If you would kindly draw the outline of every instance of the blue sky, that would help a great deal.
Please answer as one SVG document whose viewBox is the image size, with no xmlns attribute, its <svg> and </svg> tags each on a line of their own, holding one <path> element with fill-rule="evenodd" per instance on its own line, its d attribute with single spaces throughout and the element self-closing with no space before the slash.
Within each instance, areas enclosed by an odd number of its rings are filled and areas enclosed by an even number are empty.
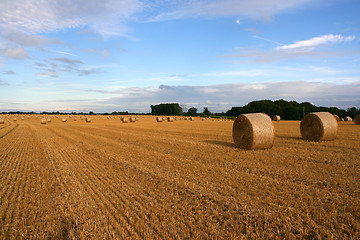
<svg viewBox="0 0 360 240">
<path fill-rule="evenodd" d="M 233 106 L 242 106 L 251 101 L 265 99 L 275 100 L 280 99 L 311 102 L 319 106 L 335 106 L 341 108 L 360 107 L 360 18 L 358 13 L 360 4 L 358 0 L 192 0 L 175 1 L 163 0 L 102 0 L 1 0 L 0 5 L 0 111 L 20 110 L 29 111 L 79 111 L 110 112 L 115 111 L 150 112 L 150 105 L 168 102 L 177 102 L 188 107 L 197 107 L 200 113 L 205 106 L 214 112 L 226 111 Z"/>
</svg>

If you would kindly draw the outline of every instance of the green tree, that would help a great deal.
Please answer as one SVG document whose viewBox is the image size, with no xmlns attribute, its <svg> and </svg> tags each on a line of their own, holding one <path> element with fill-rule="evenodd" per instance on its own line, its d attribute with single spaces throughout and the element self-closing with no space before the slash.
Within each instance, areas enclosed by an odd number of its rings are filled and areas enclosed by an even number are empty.
<svg viewBox="0 0 360 240">
<path fill-rule="evenodd" d="M 178 103 L 161 103 L 163 104 L 155 105 L 151 105 L 151 114 L 156 115 L 178 115 L 182 114 L 182 109 Z"/>
<path fill-rule="evenodd" d="M 187 114 L 191 116 L 196 116 L 197 114 L 197 108 L 193 107 L 191 107 L 190 109 L 189 107 Z"/>
<path fill-rule="evenodd" d="M 208 109 L 208 107 L 204 107 L 203 114 L 203 115 L 207 115 L 208 116 L 212 114 Z"/>
</svg>

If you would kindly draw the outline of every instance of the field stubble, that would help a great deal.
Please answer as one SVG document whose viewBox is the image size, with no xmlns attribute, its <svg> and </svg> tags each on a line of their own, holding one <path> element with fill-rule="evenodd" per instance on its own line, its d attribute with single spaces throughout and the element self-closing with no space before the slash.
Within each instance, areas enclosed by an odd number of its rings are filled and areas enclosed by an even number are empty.
<svg viewBox="0 0 360 240">
<path fill-rule="evenodd" d="M 310 239 L 319 238 L 351 238 L 356 239 L 360 237 L 360 179 L 359 162 L 360 148 L 360 127 L 349 122 L 339 122 L 339 133 L 336 141 L 322 142 L 309 142 L 301 139 L 298 121 L 287 121 L 275 122 L 276 140 L 273 149 L 250 151 L 235 148 L 232 138 L 232 121 L 205 120 L 165 122 L 156 123 L 155 117 L 141 117 L 137 123 L 123 123 L 118 119 L 92 118 L 92 122 L 86 124 L 84 120 L 63 122 L 59 118 L 43 125 L 35 117 L 14 123 L 9 116 L 0 131 L 0 237 L 32 239 L 77 238 L 81 239 L 128 238 L 177 239 L 194 238 L 211 239 L 298 238 Z"/>
</svg>

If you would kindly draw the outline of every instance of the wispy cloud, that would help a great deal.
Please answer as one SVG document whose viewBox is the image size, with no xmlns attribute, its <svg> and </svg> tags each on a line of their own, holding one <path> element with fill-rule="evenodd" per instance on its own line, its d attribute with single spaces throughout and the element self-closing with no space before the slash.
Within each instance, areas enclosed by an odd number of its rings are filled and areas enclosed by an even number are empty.
<svg viewBox="0 0 360 240">
<path fill-rule="evenodd" d="M 359 106 L 360 102 L 360 97 L 357 95 L 360 90 L 360 78 L 357 81 L 340 85 L 333 83 L 324 82 L 304 81 L 268 82 L 247 83 L 223 84 L 203 86 L 173 85 L 160 85 L 157 87 L 145 87 L 141 88 L 137 87 L 121 87 L 115 91 L 111 91 L 111 95 L 118 95 L 97 103 L 102 107 L 94 110 L 108 109 L 106 111 L 113 111 L 120 108 L 123 110 L 134 111 L 149 111 L 150 105 L 167 102 L 177 102 L 202 109 L 205 105 L 212 111 L 225 111 L 234 106 L 241 106 L 251 101 L 265 99 L 277 100 L 278 99 L 293 100 L 301 102 L 306 101 L 312 102 L 317 105 L 330 106 L 336 106 L 342 108 L 346 108 L 349 106 Z M 99 93 L 110 94 L 108 90 L 102 91 L 98 89 L 88 89 L 85 91 L 91 91 Z M 337 80 L 341 83 L 341 78 Z"/>
<path fill-rule="evenodd" d="M 64 57 L 62 57 L 58 58 L 48 59 L 43 62 L 35 62 L 33 67 L 40 70 L 40 72 L 36 75 L 41 76 L 48 77 L 57 78 L 59 77 L 61 73 L 74 73 L 78 75 L 79 76 L 85 76 L 93 74 L 97 74 L 99 71 L 97 68 L 86 66 L 81 60 L 68 58 Z"/>
<path fill-rule="evenodd" d="M 0 86 L 3 85 L 8 85 L 10 84 L 6 81 L 0 78 Z"/>
<path fill-rule="evenodd" d="M 307 40 L 297 41 L 295 43 L 287 45 L 276 47 L 276 50 L 293 50 L 303 48 L 311 48 L 332 43 L 346 42 L 350 42 L 354 40 L 356 36 L 347 36 L 345 37 L 340 34 L 337 35 L 331 34 L 327 35 L 324 35 L 317 37 L 312 38 Z"/>
<path fill-rule="evenodd" d="M 257 49 L 246 49 L 241 51 L 240 53 L 228 54 L 220 56 L 222 58 L 239 58 L 244 60 L 240 62 L 232 62 L 235 63 L 265 63 L 281 61 L 285 60 L 302 58 L 306 57 L 311 58 L 324 58 L 345 56 L 357 54 L 360 54 L 360 51 L 356 50 L 349 50 L 345 51 L 335 50 L 318 50 L 319 47 L 332 43 L 350 42 L 354 40 L 356 36 L 346 36 L 330 34 L 308 39 L 309 40 L 295 41 L 293 44 L 285 45 L 276 41 L 258 36 L 253 36 L 256 38 L 279 45 L 282 45 L 276 47 L 269 50 Z"/>
<path fill-rule="evenodd" d="M 240 16 L 261 19 L 267 21 L 271 19 L 273 15 L 288 9 L 294 8 L 309 2 L 311 0 L 294 0 L 290 1 L 286 0 L 273 0 L 269 1 L 257 0 L 225 0 L 221 1 L 213 0 L 187 0 L 183 1 L 164 2 L 160 12 L 156 15 L 156 9 L 153 9 L 155 16 L 151 17 L 148 21 L 161 21 L 185 18 L 204 17 Z"/>
<path fill-rule="evenodd" d="M 28 52 L 23 48 L 7 48 L 3 50 L 3 55 L 6 57 L 14 59 L 24 59 L 28 58 Z"/>
<path fill-rule="evenodd" d="M 2 73 L 6 75 L 13 75 L 17 73 L 11 70 L 7 70 L 2 72 Z"/>
<path fill-rule="evenodd" d="M 27 0 L 2 0 L 0 3 L 0 22 L 7 24 L 10 23 L 18 27 L 34 33 L 46 32 L 87 26 L 104 36 L 123 36 L 127 34 L 128 29 L 125 24 L 128 20 L 132 18 L 135 13 L 143 9 L 143 3 L 137 0 L 125 0 L 121 1 L 105 0 L 99 1 L 77 0 L 53 0 L 49 1 Z"/>
<path fill-rule="evenodd" d="M 70 53 L 62 51 L 52 51 L 58 53 L 72 56 L 77 57 L 77 55 Z"/>
<path fill-rule="evenodd" d="M 63 44 L 62 41 L 56 38 L 49 38 L 45 36 L 39 35 L 35 35 L 26 33 L 19 30 L 13 25 L 2 25 L 2 30 L 0 35 L 3 39 L 5 41 L 12 44 L 17 44 L 18 46 L 25 47 L 40 47 L 45 45 L 54 44 Z"/>
</svg>

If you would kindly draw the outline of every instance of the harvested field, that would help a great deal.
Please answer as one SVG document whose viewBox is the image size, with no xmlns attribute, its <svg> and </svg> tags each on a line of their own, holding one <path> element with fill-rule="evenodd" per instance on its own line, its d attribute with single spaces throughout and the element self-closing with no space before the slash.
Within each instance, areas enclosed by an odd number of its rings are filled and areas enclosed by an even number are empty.
<svg viewBox="0 0 360 240">
<path fill-rule="evenodd" d="M 302 140 L 300 132 L 300 121 L 284 121 L 274 122 L 276 137 L 273 148 L 265 150 L 244 150 L 234 147 L 232 132 L 233 121 L 196 120 L 156 123 L 156 117 L 141 116 L 136 124 L 123 124 L 119 119 L 93 118 L 90 125 L 82 121 L 68 121 L 65 125 L 60 118 L 53 118 L 49 124 L 43 124 L 33 116 L 23 121 L 15 121 L 9 115 L 0 127 L 0 239 L 123 239 L 127 238 L 166 239 L 295 239 L 360 239 L 360 126 L 350 122 L 339 122 L 338 135 L 334 141 L 314 142 Z"/>
</svg>

